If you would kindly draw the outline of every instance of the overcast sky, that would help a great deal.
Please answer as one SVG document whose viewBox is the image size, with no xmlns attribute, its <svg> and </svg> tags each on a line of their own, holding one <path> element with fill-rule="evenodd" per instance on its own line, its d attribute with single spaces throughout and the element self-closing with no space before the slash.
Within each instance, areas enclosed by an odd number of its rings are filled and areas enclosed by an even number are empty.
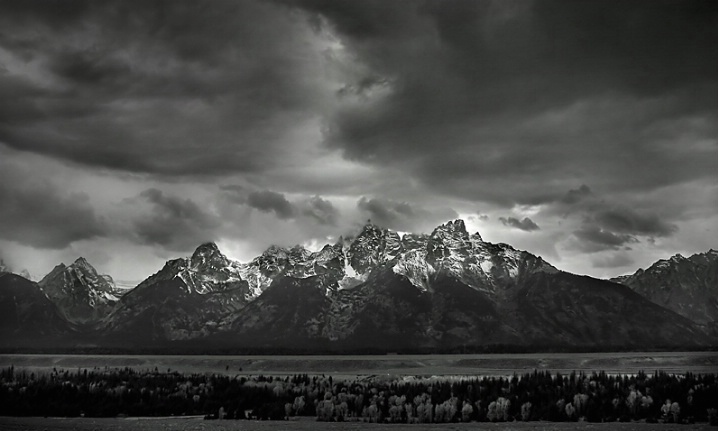
<svg viewBox="0 0 718 431">
<path fill-rule="evenodd" d="M 101 271 L 121 280 L 138 281 L 159 270 L 166 259 L 189 255 L 201 242 L 216 241 L 227 255 L 246 262 L 272 244 L 318 246 L 355 231 L 367 220 L 400 231 L 430 232 L 437 224 L 460 217 L 490 242 L 504 242 L 539 255 L 563 270 L 602 277 L 628 273 L 679 252 L 686 255 L 718 247 L 718 1 L 389 1 L 385 0 L 231 1 L 0 1 L 0 257 L 16 270 L 27 269 L 38 279 L 58 263 L 84 256 Z"/>
</svg>

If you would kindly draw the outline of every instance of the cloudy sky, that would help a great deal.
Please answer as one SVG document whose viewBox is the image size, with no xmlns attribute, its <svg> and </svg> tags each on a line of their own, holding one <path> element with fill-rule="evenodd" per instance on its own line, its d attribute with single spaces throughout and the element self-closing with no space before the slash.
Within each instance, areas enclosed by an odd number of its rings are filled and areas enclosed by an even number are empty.
<svg viewBox="0 0 718 431">
<path fill-rule="evenodd" d="M 61 261 L 69 263 L 80 255 L 119 280 L 137 281 L 160 269 L 166 259 L 187 255 L 202 242 L 214 240 L 228 256 L 247 261 L 272 244 L 317 246 L 357 230 L 367 220 L 400 231 L 430 232 L 437 224 L 459 217 L 488 241 L 505 242 L 540 255 L 563 270 L 603 277 L 627 273 L 678 252 L 687 255 L 718 247 L 718 1 L 456 1 L 318 0 L 296 1 L 0 1 L 0 256 L 17 271 L 27 268 L 38 279 Z"/>
</svg>

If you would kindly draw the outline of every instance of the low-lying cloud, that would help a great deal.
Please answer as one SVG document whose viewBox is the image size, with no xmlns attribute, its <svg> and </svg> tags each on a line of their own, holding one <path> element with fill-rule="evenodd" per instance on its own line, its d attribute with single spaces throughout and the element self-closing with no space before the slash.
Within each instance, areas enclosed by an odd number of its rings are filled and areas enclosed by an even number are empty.
<svg viewBox="0 0 718 431">
<path fill-rule="evenodd" d="M 547 254 L 572 270 L 595 273 L 593 268 L 616 264 L 608 254 L 628 256 L 644 266 L 655 258 L 708 249 L 715 220 L 715 162 L 718 157 L 718 55 L 718 1 L 704 0 L 633 2 L 602 0 L 571 2 L 553 0 L 505 1 L 423 0 L 410 2 L 375 0 L 220 1 L 167 3 L 66 0 L 61 2 L 0 2 L 0 224 L 0 238 L 28 255 L 65 256 L 88 250 L 117 250 L 116 266 L 135 267 L 140 255 L 172 256 L 215 238 L 246 256 L 273 243 L 321 242 L 333 235 L 346 233 L 369 218 L 386 227 L 406 231 L 426 231 L 461 214 L 478 214 L 473 222 L 486 238 Z"/>
<path fill-rule="evenodd" d="M 261 211 L 269 213 L 274 213 L 279 219 L 286 219 L 293 218 L 296 214 L 296 209 L 293 204 L 290 203 L 283 194 L 268 190 L 249 192 L 247 199 L 247 204 L 252 207 Z"/>
<path fill-rule="evenodd" d="M 317 223 L 324 225 L 336 226 L 339 220 L 340 214 L 339 210 L 328 200 L 324 199 L 319 196 L 313 196 L 300 203 L 299 206 L 303 215 L 312 219 Z"/>
<path fill-rule="evenodd" d="M 357 202 L 357 208 L 370 219 L 372 222 L 381 226 L 401 231 L 421 231 L 432 228 L 444 221 L 458 217 L 457 212 L 450 208 L 440 208 L 430 209 L 404 202 L 381 198 L 373 197 L 371 198 L 363 196 Z"/>
<path fill-rule="evenodd" d="M 584 251 L 589 253 L 611 249 L 616 250 L 627 244 L 639 242 L 636 238 L 630 235 L 611 232 L 594 226 L 587 226 L 573 232 L 573 235 L 581 241 L 579 248 Z"/>
<path fill-rule="evenodd" d="M 655 214 L 643 214 L 629 208 L 623 207 L 617 207 L 599 211 L 594 217 L 595 222 L 604 228 L 623 233 L 637 235 L 654 236 L 663 237 L 673 235 L 677 230 L 677 226 L 662 220 Z"/>
<path fill-rule="evenodd" d="M 503 225 L 529 232 L 532 231 L 539 230 L 540 228 L 537 224 L 528 217 L 524 217 L 522 220 L 512 217 L 500 217 L 499 220 Z"/>
<path fill-rule="evenodd" d="M 133 223 L 133 233 L 140 243 L 151 245 L 158 245 L 172 250 L 183 251 L 190 250 L 203 242 L 216 240 L 220 221 L 214 215 L 204 211 L 197 203 L 190 199 L 169 195 L 155 188 L 144 191 L 135 199 L 128 203 L 132 205 L 145 204 L 149 206 L 149 212 L 138 216 Z"/>
</svg>

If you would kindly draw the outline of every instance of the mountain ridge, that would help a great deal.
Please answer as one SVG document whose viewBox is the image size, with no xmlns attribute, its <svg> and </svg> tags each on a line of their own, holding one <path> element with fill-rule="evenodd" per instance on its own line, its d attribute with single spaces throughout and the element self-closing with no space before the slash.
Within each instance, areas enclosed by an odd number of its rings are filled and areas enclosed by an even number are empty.
<svg viewBox="0 0 718 431">
<path fill-rule="evenodd" d="M 717 326 L 718 318 L 718 251 L 711 249 L 707 252 L 694 254 L 688 257 L 676 254 L 667 259 L 661 259 L 645 269 L 640 268 L 633 274 L 617 277 L 612 280 L 626 285 L 638 293 L 655 303 L 669 309 L 702 325 Z"/>
<path fill-rule="evenodd" d="M 648 300 L 623 284 L 563 272 L 538 256 L 506 244 L 485 242 L 479 233 L 469 233 L 462 219 L 438 225 L 430 234 L 400 233 L 368 223 L 355 235 L 345 236 L 313 252 L 300 245 L 287 248 L 272 245 L 254 259 L 243 263 L 227 258 L 214 242 L 200 244 L 191 255 L 167 261 L 163 267 L 117 300 L 100 318 L 76 330 L 75 343 L 126 349 L 151 348 L 202 348 L 224 350 L 248 349 L 254 351 L 298 350 L 331 351 L 452 351 L 468 348 L 479 351 L 490 346 L 534 350 L 549 346 L 584 350 L 597 348 L 620 349 L 626 346 L 643 349 L 680 347 L 701 349 L 717 345 L 702 325 Z M 46 278 L 68 273 L 68 267 L 59 264 Z M 80 257 L 72 266 L 87 270 L 88 262 Z"/>
<path fill-rule="evenodd" d="M 134 290 L 152 292 L 152 286 L 173 280 L 175 290 L 185 289 L 185 294 L 158 302 L 150 300 L 150 294 L 133 303 L 134 292 L 125 296 L 104 323 L 104 330 L 121 336 L 130 323 L 154 306 L 147 333 L 157 334 L 155 342 L 204 340 L 221 345 L 265 347 L 293 344 L 399 348 L 454 348 L 459 345 L 509 344 L 518 345 L 565 343 L 574 346 L 635 344 L 647 347 L 675 343 L 674 339 L 696 346 L 710 344 L 709 338 L 686 319 L 653 304 L 619 284 L 562 272 L 540 257 L 504 244 L 485 243 L 479 233 L 469 234 L 462 219 L 440 225 L 429 234 L 402 234 L 367 223 L 356 236 L 343 237 L 313 253 L 300 245 L 289 248 L 271 246 L 253 260 L 242 264 L 225 258 L 215 244 L 202 244 L 191 257 L 174 260 L 165 265 L 176 269 L 154 274 Z M 658 323 L 652 331 L 637 329 L 639 320 L 626 314 L 636 309 L 646 309 L 647 318 Z M 631 326 L 631 331 L 599 329 L 607 322 Z M 581 301 L 565 300 L 551 292 L 555 285 L 567 298 L 580 294 Z M 566 315 L 571 314 L 582 326 L 572 328 Z M 522 301 L 522 295 L 533 295 L 533 302 Z M 146 307 L 139 312 L 131 312 L 141 302 Z M 621 305 L 620 313 L 605 304 Z M 582 285 L 592 285 L 594 290 L 575 288 Z M 238 282 L 231 289 L 221 283 Z M 198 326 L 201 316 L 208 324 Z"/>
<path fill-rule="evenodd" d="M 111 276 L 98 273 L 94 267 L 83 257 L 78 257 L 73 263 L 67 266 L 63 263 L 58 264 L 44 277 L 38 283 L 44 294 L 55 303 L 67 320 L 74 324 L 91 325 L 97 321 L 109 311 L 119 299 L 118 292 Z"/>
</svg>

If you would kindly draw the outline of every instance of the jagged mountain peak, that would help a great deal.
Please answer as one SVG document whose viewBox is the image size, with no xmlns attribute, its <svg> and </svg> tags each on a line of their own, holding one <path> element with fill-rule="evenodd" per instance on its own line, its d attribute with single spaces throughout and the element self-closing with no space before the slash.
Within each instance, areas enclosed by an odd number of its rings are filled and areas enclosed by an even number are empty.
<svg viewBox="0 0 718 431">
<path fill-rule="evenodd" d="M 63 263 L 56 265 L 38 284 L 47 288 L 50 284 L 57 283 L 57 279 L 64 279 L 65 284 L 71 284 L 86 285 L 93 289 L 96 289 L 109 291 L 114 289 L 114 283 L 108 283 L 107 280 L 112 280 L 111 276 L 99 275 L 96 269 L 83 257 L 78 257 L 73 263 L 68 266 Z"/>
<path fill-rule="evenodd" d="M 50 299 L 54 301 L 64 316 L 73 323 L 85 324 L 93 322 L 104 314 L 117 300 L 114 282 L 109 275 L 99 275 L 94 267 L 84 257 L 80 257 L 67 267 L 63 262 L 59 264 L 38 283 L 42 290 Z"/>
<path fill-rule="evenodd" d="M 208 243 L 201 244 L 194 252 L 190 259 L 190 266 L 194 268 L 205 266 L 209 266 L 217 268 L 227 266 L 229 262 L 225 255 L 221 253 L 218 246 L 213 242 L 206 242 Z"/>
<path fill-rule="evenodd" d="M 64 263 L 60 263 L 54 267 L 51 271 L 40 280 L 39 284 L 42 286 L 46 285 L 49 281 L 54 279 L 58 277 L 65 272 L 67 267 Z"/>
<path fill-rule="evenodd" d="M 215 242 L 209 241 L 211 242 L 206 242 L 198 246 L 195 250 L 194 254 L 207 254 L 218 253 L 220 252 L 219 248 Z"/>
<path fill-rule="evenodd" d="M 301 262 L 306 260 L 310 258 L 313 253 L 303 246 L 301 245 L 296 245 L 288 250 L 287 256 L 290 262 L 295 263 Z"/>
<path fill-rule="evenodd" d="M 72 263 L 79 266 L 80 265 L 90 265 L 89 262 L 83 257 L 81 256 L 79 257 Z"/>
<path fill-rule="evenodd" d="M 218 246 L 213 242 L 208 242 L 202 244 L 196 248 L 192 255 L 190 259 L 195 260 L 199 258 L 204 258 L 216 256 L 222 254 Z"/>
<path fill-rule="evenodd" d="M 264 256 L 270 256 L 283 255 L 287 253 L 287 249 L 281 246 L 275 244 L 271 244 L 262 254 Z"/>
<path fill-rule="evenodd" d="M 435 240 L 449 238 L 451 239 L 465 242 L 470 241 L 475 244 L 483 242 L 483 238 L 478 231 L 470 235 L 463 219 L 457 219 L 452 221 L 449 221 L 435 228 L 429 237 Z"/>
<path fill-rule="evenodd" d="M 286 340 L 299 342 L 331 340 L 349 344 L 382 342 L 391 345 L 447 346 L 463 344 L 509 343 L 623 343 L 635 336 L 602 331 L 606 321 L 634 329 L 644 310 L 659 329 L 641 327 L 641 337 L 649 337 L 647 344 L 674 339 L 701 339 L 687 322 L 670 323 L 680 317 L 654 306 L 623 286 L 559 271 L 540 257 L 502 243 L 484 242 L 478 232 L 470 235 L 463 220 L 458 219 L 440 225 L 430 234 L 399 233 L 368 222 L 355 237 L 343 237 L 313 253 L 303 246 L 283 247 L 272 245 L 250 262 L 242 263 L 226 258 L 213 243 L 202 244 L 191 257 L 174 260 L 121 299 L 105 320 L 101 330 L 121 336 L 138 333 L 150 334 L 158 340 L 208 340 L 222 342 L 279 345 Z"/>
<path fill-rule="evenodd" d="M 363 226 L 361 232 L 368 231 L 382 231 L 383 229 L 379 226 L 374 223 L 369 218 Z"/>
<path fill-rule="evenodd" d="M 311 252 L 304 246 L 300 244 L 296 244 L 289 249 L 289 253 L 297 255 L 301 255 L 310 254 Z"/>
<path fill-rule="evenodd" d="M 658 260 L 646 269 L 639 269 L 633 274 L 617 277 L 611 280 L 625 285 L 657 304 L 672 310 L 700 324 L 709 324 L 718 320 L 718 258 L 713 249 L 705 253 L 696 253 L 687 258 L 679 253 L 667 259 Z"/>
<path fill-rule="evenodd" d="M 76 270 L 80 270 L 88 273 L 92 275 L 97 275 L 97 270 L 83 257 L 79 257 L 67 268 L 72 268 Z"/>
<path fill-rule="evenodd" d="M 462 219 L 458 219 L 451 221 L 449 221 L 435 228 L 432 236 L 440 232 L 446 232 L 451 234 L 468 235 L 464 220 Z"/>
</svg>

